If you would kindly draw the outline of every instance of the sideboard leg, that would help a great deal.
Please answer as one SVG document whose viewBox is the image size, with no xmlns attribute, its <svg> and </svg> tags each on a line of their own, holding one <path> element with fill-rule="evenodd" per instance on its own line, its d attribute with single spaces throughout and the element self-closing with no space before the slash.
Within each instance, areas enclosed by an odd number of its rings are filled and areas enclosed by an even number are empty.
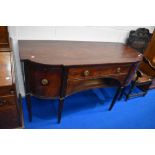
<svg viewBox="0 0 155 155">
<path fill-rule="evenodd" d="M 118 100 L 121 100 L 123 96 L 126 89 L 126 87 L 125 87 L 121 90 L 120 97 L 119 95 Z"/>
<path fill-rule="evenodd" d="M 60 123 L 62 114 L 63 107 L 64 101 L 65 100 L 60 98 L 59 100 L 58 113 L 58 123 Z"/>
<path fill-rule="evenodd" d="M 127 93 L 125 101 L 127 101 L 130 97 L 130 96 L 136 85 L 136 81 L 133 81 L 131 84 L 131 86 L 128 93 Z"/>
<path fill-rule="evenodd" d="M 119 96 L 121 92 L 124 87 L 119 87 L 117 90 L 116 94 L 115 95 L 109 108 L 109 111 L 112 109 L 115 103 Z"/>
<path fill-rule="evenodd" d="M 18 116 L 19 120 L 18 118 L 19 125 L 22 125 L 23 127 L 23 119 L 21 118 L 23 118 L 22 105 L 22 97 L 20 93 L 18 95 L 18 112 L 19 118 Z"/>
<path fill-rule="evenodd" d="M 28 110 L 29 120 L 31 123 L 32 119 L 32 114 L 31 101 L 29 93 L 28 95 L 26 95 L 27 108 Z"/>
</svg>

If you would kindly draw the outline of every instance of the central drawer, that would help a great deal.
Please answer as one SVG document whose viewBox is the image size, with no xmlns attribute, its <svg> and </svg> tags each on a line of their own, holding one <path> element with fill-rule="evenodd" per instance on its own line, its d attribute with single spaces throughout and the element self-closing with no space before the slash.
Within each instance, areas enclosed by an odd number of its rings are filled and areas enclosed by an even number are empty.
<svg viewBox="0 0 155 155">
<path fill-rule="evenodd" d="M 99 66 L 95 66 L 79 67 L 73 67 L 69 69 L 68 78 L 70 80 L 80 79 L 78 80 L 82 79 L 87 79 L 103 77 L 111 75 L 117 75 L 128 74 L 129 71 L 131 66 L 132 65 L 129 64 L 125 65 L 113 65 Z"/>
</svg>

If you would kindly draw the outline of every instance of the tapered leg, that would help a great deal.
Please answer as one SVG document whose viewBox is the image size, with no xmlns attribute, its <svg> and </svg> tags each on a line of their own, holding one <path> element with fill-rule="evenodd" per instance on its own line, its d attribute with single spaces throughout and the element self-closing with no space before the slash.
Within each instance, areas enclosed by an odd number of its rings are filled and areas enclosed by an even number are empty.
<svg viewBox="0 0 155 155">
<path fill-rule="evenodd" d="M 109 111 L 112 109 L 115 103 L 119 96 L 121 92 L 124 87 L 119 87 L 117 90 L 116 94 L 115 95 L 109 108 Z"/>
<path fill-rule="evenodd" d="M 126 99 L 125 100 L 127 101 L 129 99 L 130 95 L 135 87 L 136 83 L 136 81 L 133 81 L 129 90 L 128 94 L 126 95 Z"/>
<path fill-rule="evenodd" d="M 144 92 L 143 96 L 145 96 L 147 93 L 148 92 Z"/>
<path fill-rule="evenodd" d="M 59 100 L 58 113 L 58 123 L 60 123 L 62 114 L 63 107 L 64 101 L 65 100 L 60 98 Z"/>
<path fill-rule="evenodd" d="M 124 94 L 126 87 L 124 87 L 121 92 L 119 97 L 118 100 L 121 100 Z"/>
<path fill-rule="evenodd" d="M 31 123 L 32 119 L 32 114 L 31 101 L 29 93 L 28 95 L 26 95 L 27 108 L 28 110 L 29 120 Z"/>
<path fill-rule="evenodd" d="M 18 113 L 19 117 L 18 118 L 19 125 L 23 125 L 20 123 L 24 122 L 22 120 L 23 113 L 22 112 L 22 97 L 20 93 L 19 92 L 18 99 Z"/>
</svg>

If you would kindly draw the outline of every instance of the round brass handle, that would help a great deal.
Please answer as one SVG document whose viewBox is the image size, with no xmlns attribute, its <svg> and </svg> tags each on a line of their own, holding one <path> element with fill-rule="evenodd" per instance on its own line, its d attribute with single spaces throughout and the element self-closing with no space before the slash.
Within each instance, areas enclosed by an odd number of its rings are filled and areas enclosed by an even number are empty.
<svg viewBox="0 0 155 155">
<path fill-rule="evenodd" d="M 87 70 L 84 71 L 84 76 L 87 76 L 91 73 Z"/>
<path fill-rule="evenodd" d="M 44 86 L 48 84 L 49 83 L 47 79 L 42 79 L 41 82 L 43 86 L 44 84 Z"/>
<path fill-rule="evenodd" d="M 120 73 L 121 69 L 119 66 L 117 69 L 117 73 Z"/>
</svg>

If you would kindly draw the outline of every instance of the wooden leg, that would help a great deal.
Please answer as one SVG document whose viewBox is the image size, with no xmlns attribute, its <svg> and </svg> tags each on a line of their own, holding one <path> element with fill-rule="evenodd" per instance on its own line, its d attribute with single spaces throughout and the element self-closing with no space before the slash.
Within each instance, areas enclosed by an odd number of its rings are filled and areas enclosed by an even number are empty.
<svg viewBox="0 0 155 155">
<path fill-rule="evenodd" d="M 18 112 L 19 118 L 18 116 L 19 120 L 18 118 L 19 125 L 22 125 L 23 120 L 22 119 L 22 97 L 20 93 L 19 92 L 18 99 Z"/>
<path fill-rule="evenodd" d="M 29 119 L 30 123 L 32 120 L 32 114 L 31 101 L 29 93 L 28 95 L 26 95 L 27 109 L 28 109 Z"/>
<path fill-rule="evenodd" d="M 109 108 L 109 111 L 112 109 L 115 103 L 119 96 L 121 92 L 124 87 L 119 87 L 117 90 L 115 95 Z"/>
<path fill-rule="evenodd" d="M 146 92 L 144 92 L 143 97 L 148 93 Z"/>
<path fill-rule="evenodd" d="M 126 87 L 124 87 L 121 92 L 120 96 L 119 96 L 118 100 L 121 100 L 124 94 Z"/>
<path fill-rule="evenodd" d="M 130 87 L 128 94 L 126 95 L 126 99 L 125 100 L 127 101 L 129 99 L 130 95 L 135 87 L 136 83 L 136 81 L 133 81 L 131 85 L 131 89 Z"/>
<path fill-rule="evenodd" d="M 58 123 L 60 123 L 62 114 L 63 107 L 64 101 L 64 99 L 60 98 L 59 100 L 58 113 Z"/>
</svg>

